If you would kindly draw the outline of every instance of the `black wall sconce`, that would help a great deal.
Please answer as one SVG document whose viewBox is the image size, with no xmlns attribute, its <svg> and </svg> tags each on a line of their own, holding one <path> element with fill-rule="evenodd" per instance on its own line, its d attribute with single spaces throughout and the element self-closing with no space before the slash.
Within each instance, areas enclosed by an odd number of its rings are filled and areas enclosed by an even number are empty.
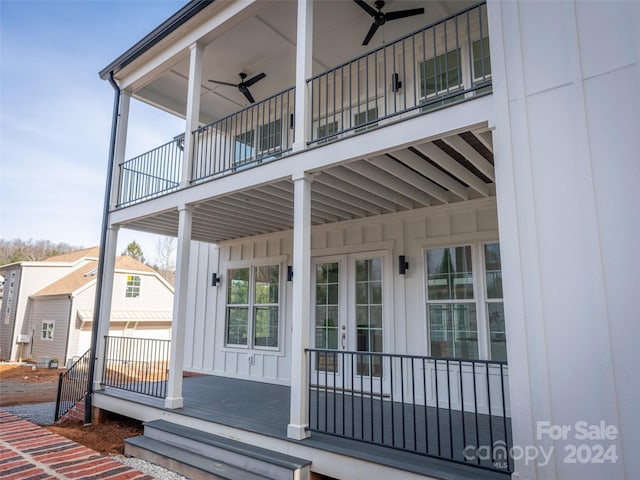
<svg viewBox="0 0 640 480">
<path fill-rule="evenodd" d="M 290 282 L 293 280 L 293 267 L 291 266 L 287 266 L 287 281 Z"/>
<path fill-rule="evenodd" d="M 216 287 L 218 283 L 220 283 L 222 278 L 221 274 L 219 277 L 217 273 L 213 273 L 212 276 L 211 286 Z"/>
<path fill-rule="evenodd" d="M 409 268 L 409 264 L 406 260 L 406 259 L 405 255 L 400 255 L 398 258 L 398 265 L 399 273 L 400 275 L 404 275 Z"/>
<path fill-rule="evenodd" d="M 399 80 L 399 74 L 397 73 L 393 73 L 391 77 L 391 88 L 393 92 L 398 92 L 399 90 L 402 86 L 402 81 Z"/>
</svg>

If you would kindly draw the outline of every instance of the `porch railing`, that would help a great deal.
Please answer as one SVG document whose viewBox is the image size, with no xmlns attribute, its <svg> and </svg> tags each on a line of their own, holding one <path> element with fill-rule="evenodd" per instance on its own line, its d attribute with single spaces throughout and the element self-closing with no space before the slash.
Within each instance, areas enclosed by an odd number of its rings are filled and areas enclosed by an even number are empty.
<svg viewBox="0 0 640 480">
<path fill-rule="evenodd" d="M 362 56 L 344 63 L 308 80 L 311 102 L 310 108 L 313 127 L 309 143 L 329 141 L 349 132 L 360 132 L 376 126 L 393 117 L 410 112 L 419 113 L 426 112 L 480 93 L 491 91 L 491 76 L 486 3 L 481 3 L 399 39 Z"/>
<path fill-rule="evenodd" d="M 502 472 L 512 471 L 512 462 L 508 454 L 511 444 L 511 427 L 508 391 L 508 371 L 506 362 L 450 359 L 380 353 L 308 349 L 309 399 L 309 423 L 311 431 L 337 436 Z"/>
<path fill-rule="evenodd" d="M 126 161 L 120 164 L 120 182 L 118 196 L 118 206 L 124 206 L 165 194 L 178 189 L 180 182 L 182 170 L 184 136 L 179 136 L 174 140 L 143 154 Z"/>
<path fill-rule="evenodd" d="M 295 88 L 292 87 L 222 119 L 200 128 L 193 132 L 194 147 L 191 177 L 192 183 L 213 177 L 222 176 L 279 158 L 291 150 L 294 139 L 294 127 L 293 116 L 295 109 Z"/>
<path fill-rule="evenodd" d="M 67 371 L 59 374 L 56 402 L 54 417 L 54 421 L 58 420 L 64 415 L 78 402 L 82 400 L 86 396 L 89 364 L 90 356 L 90 349 L 71 364 Z"/>
<path fill-rule="evenodd" d="M 166 394 L 170 347 L 170 340 L 163 340 L 105 336 L 105 359 L 102 380 L 103 385 L 155 397 L 164 398 Z"/>
</svg>

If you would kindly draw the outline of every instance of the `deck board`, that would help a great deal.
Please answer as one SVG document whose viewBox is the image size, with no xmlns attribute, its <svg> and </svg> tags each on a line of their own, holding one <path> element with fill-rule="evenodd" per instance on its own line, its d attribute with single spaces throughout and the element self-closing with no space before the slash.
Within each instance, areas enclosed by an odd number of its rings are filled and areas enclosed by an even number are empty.
<svg viewBox="0 0 640 480">
<path fill-rule="evenodd" d="M 385 432 L 385 447 L 365 442 L 371 439 L 372 430 L 367 427 L 362 430 L 364 442 L 317 432 L 318 428 L 324 429 L 325 416 L 320 416 L 320 426 L 316 417 L 318 397 L 323 406 L 325 400 L 324 393 L 311 392 L 311 429 L 315 431 L 310 438 L 301 442 L 312 447 L 396 466 L 418 472 L 440 472 L 445 478 L 506 478 L 506 474 L 481 470 L 424 455 L 426 448 L 425 425 L 428 425 L 429 454 L 437 457 L 438 449 L 436 410 L 432 408 L 418 408 L 414 416 L 412 407 L 393 402 L 394 420 L 393 430 L 391 424 L 391 402 L 370 401 L 357 398 L 353 405 L 353 416 L 370 418 L 373 409 L 373 418 L 384 418 L 383 422 L 374 423 L 373 438 L 375 442 L 381 442 L 381 431 Z M 292 441 L 287 436 L 287 426 L 289 422 L 290 388 L 286 386 L 219 376 L 196 376 L 183 379 L 184 406 L 171 412 L 276 438 Z M 455 458 L 462 459 L 462 415 L 453 411 L 450 418 L 447 411 L 440 411 L 440 454 L 450 456 L 451 437 L 454 442 Z M 337 394 L 326 399 L 329 410 L 328 428 L 332 431 L 334 417 L 336 422 L 336 433 L 352 436 L 350 399 Z M 106 394 L 164 409 L 162 400 L 107 387 Z M 475 422 L 468 413 L 465 417 L 465 439 L 469 445 L 475 442 Z M 488 424 L 481 421 L 478 429 L 481 445 L 489 441 Z M 504 438 L 504 424 L 494 419 L 493 428 L 495 441 Z M 392 430 L 398 448 L 404 437 L 407 450 L 415 449 L 423 455 L 391 448 Z M 405 408 L 405 425 L 398 421 L 401 408 Z M 413 444 L 414 417 L 417 442 Z M 354 435 L 360 438 L 361 432 L 358 424 Z M 473 473 L 471 477 L 464 475 L 470 468 Z M 449 437 L 449 417 L 453 434 Z M 508 424 L 508 443 L 510 443 L 510 424 Z M 342 410 L 343 399 L 345 415 L 343 424 Z M 337 405 L 335 411 L 333 405 L 334 399 Z M 380 408 L 385 408 L 381 417 Z M 452 476 L 452 471 L 460 474 Z"/>
</svg>

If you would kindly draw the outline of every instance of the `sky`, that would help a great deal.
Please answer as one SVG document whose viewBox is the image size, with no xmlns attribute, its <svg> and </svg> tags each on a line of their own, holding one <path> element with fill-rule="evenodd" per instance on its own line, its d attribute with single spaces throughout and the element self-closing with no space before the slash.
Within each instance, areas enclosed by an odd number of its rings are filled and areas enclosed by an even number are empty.
<svg viewBox="0 0 640 480">
<path fill-rule="evenodd" d="M 97 73 L 184 5 L 187 0 L 72 0 L 60 1 L 0 0 L 0 239 L 47 240 L 83 247 L 99 245 L 100 237 L 114 93 L 109 83 L 100 79 Z M 184 121 L 133 100 L 131 104 L 126 158 L 145 152 L 170 140 L 184 129 Z M 158 237 L 121 228 L 117 250 L 121 253 L 131 240 L 140 242 L 147 261 L 154 262 Z"/>
</svg>

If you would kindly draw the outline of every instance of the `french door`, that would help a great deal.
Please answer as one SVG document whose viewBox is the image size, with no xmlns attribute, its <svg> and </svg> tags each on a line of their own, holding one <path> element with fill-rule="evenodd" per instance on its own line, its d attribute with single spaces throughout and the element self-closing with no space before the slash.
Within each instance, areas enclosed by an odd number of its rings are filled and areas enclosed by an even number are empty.
<svg viewBox="0 0 640 480">
<path fill-rule="evenodd" d="M 331 351 L 326 353 L 316 353 L 313 363 L 313 377 L 311 382 L 339 389 L 381 392 L 386 387 L 385 363 L 381 357 L 373 354 L 384 352 L 385 338 L 385 321 L 388 316 L 387 311 L 390 306 L 387 291 L 392 287 L 385 281 L 386 267 L 386 256 L 383 251 L 313 258 L 312 262 L 313 300 L 312 320 L 313 324 L 313 344 L 316 349 L 325 349 Z"/>
</svg>

